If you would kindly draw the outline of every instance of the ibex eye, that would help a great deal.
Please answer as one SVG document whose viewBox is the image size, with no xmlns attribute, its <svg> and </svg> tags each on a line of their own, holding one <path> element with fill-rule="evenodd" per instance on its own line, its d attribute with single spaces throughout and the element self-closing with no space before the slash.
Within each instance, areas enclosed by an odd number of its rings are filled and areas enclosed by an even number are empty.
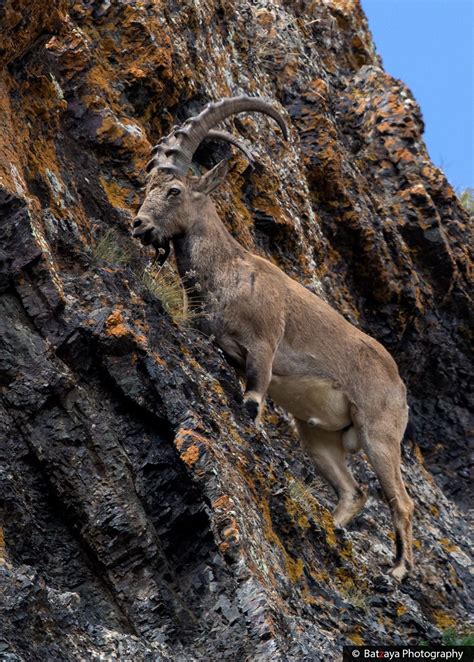
<svg viewBox="0 0 474 662">
<path fill-rule="evenodd" d="M 167 194 L 167 196 L 176 196 L 180 194 L 181 192 L 182 191 L 178 188 L 174 187 L 172 188 L 170 188 Z"/>
</svg>

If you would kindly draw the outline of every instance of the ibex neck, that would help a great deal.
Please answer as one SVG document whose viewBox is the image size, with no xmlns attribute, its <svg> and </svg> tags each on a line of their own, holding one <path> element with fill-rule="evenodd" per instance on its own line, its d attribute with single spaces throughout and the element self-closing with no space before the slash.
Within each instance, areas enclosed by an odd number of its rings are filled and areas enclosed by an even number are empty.
<svg viewBox="0 0 474 662">
<path fill-rule="evenodd" d="M 214 290 L 218 287 L 222 274 L 238 256 L 246 252 L 235 239 L 229 233 L 218 216 L 216 211 L 212 209 L 204 216 L 198 219 L 186 233 L 174 239 L 174 245 L 177 264 L 180 275 L 184 282 L 197 283 L 205 290 Z"/>
</svg>

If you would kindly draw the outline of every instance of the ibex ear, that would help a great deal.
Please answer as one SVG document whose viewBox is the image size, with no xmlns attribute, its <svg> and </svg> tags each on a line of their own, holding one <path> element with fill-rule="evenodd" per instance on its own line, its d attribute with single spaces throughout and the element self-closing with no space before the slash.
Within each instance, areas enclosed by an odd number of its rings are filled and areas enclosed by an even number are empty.
<svg viewBox="0 0 474 662">
<path fill-rule="evenodd" d="M 211 192 L 221 184 L 227 175 L 229 167 L 227 160 L 221 160 L 219 163 L 206 173 L 193 182 L 193 188 L 195 191 L 207 194 Z"/>
</svg>

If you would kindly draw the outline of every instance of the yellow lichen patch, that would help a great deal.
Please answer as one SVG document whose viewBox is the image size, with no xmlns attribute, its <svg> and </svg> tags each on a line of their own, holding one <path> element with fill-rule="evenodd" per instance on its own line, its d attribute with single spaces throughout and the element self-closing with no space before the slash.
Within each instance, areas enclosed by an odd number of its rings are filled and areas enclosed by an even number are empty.
<svg viewBox="0 0 474 662">
<path fill-rule="evenodd" d="M 435 517 L 439 517 L 440 516 L 440 512 L 438 507 L 436 505 L 432 504 L 429 509 L 431 514 Z"/>
<path fill-rule="evenodd" d="M 294 559 L 288 554 L 286 558 L 286 562 L 288 573 L 288 577 L 291 581 L 296 582 L 300 581 L 303 575 L 304 567 L 303 561 L 300 559 Z"/>
<path fill-rule="evenodd" d="M 456 623 L 455 619 L 446 613 L 440 610 L 438 610 L 433 612 L 432 616 L 437 627 L 443 630 L 456 627 Z"/>
<path fill-rule="evenodd" d="M 279 423 L 280 419 L 276 414 L 268 413 L 270 412 L 265 412 L 264 415 L 264 422 L 270 425 L 276 425 Z"/>
<path fill-rule="evenodd" d="M 450 552 L 454 552 L 459 551 L 459 547 L 456 545 L 450 542 L 448 538 L 441 538 L 439 542 L 441 544 L 445 551 Z"/>
<path fill-rule="evenodd" d="M 360 626 L 356 626 L 356 627 L 352 632 L 347 635 L 349 639 L 353 642 L 354 645 L 359 646 L 363 646 L 364 644 L 364 640 L 361 635 L 360 632 Z"/>
<path fill-rule="evenodd" d="M 201 372 L 202 371 L 202 367 L 201 366 L 197 360 L 191 357 L 188 360 L 188 364 L 191 368 L 197 372 Z"/>
<path fill-rule="evenodd" d="M 297 562 L 288 553 L 285 547 L 273 528 L 273 524 L 271 516 L 269 504 L 267 498 L 259 498 L 259 507 L 263 517 L 263 531 L 264 535 L 268 541 L 279 548 L 283 556 L 285 563 L 287 576 L 291 575 L 292 581 L 297 581 L 300 579 L 301 575 L 298 570 Z"/>
<path fill-rule="evenodd" d="M 398 144 L 397 140 L 390 136 L 388 137 L 384 137 L 383 140 L 386 149 L 390 152 L 396 148 Z"/>
<path fill-rule="evenodd" d="M 318 524 L 324 528 L 328 545 L 332 547 L 336 545 L 336 538 L 334 528 L 334 522 L 332 516 L 326 509 L 322 508 L 305 484 L 300 481 L 290 478 L 289 491 L 290 496 L 298 502 L 305 512 L 311 516 L 314 522 Z"/>
<path fill-rule="evenodd" d="M 298 526 L 304 530 L 308 529 L 310 527 L 310 523 L 306 514 L 300 504 L 288 497 L 285 500 L 285 507 L 288 514 L 292 520 L 298 524 Z"/>
<path fill-rule="evenodd" d="M 140 127 L 126 118 L 119 118 L 112 114 L 108 114 L 103 120 L 101 124 L 97 129 L 96 134 L 97 139 L 101 142 L 109 142 L 120 145 L 120 148 L 132 152 L 138 151 L 141 152 L 141 159 L 148 158 L 151 146 L 145 137 Z"/>
<path fill-rule="evenodd" d="M 62 189 L 65 189 L 60 173 L 60 168 L 57 159 L 56 147 L 52 139 L 44 140 L 39 139 L 34 143 L 28 153 L 28 170 L 30 175 L 36 177 L 40 174 L 51 189 L 52 195 L 52 201 L 57 200 L 59 191 L 52 189 L 51 178 L 46 175 L 47 170 L 53 174 L 58 186 Z"/>
<path fill-rule="evenodd" d="M 317 582 L 322 582 L 324 583 L 329 582 L 330 577 L 328 571 L 324 568 L 322 568 L 318 570 L 311 569 L 309 574 L 310 574 L 313 579 Z"/>
<path fill-rule="evenodd" d="M 34 120 L 38 120 L 53 127 L 58 125 L 60 113 L 67 108 L 67 102 L 62 96 L 62 92 L 54 82 L 51 76 L 46 76 L 42 74 L 38 74 L 23 86 L 24 93 L 28 95 L 28 105 L 25 109 L 25 114 Z"/>
<path fill-rule="evenodd" d="M 337 567 L 335 571 L 336 582 L 341 585 L 346 589 L 350 589 L 354 588 L 354 580 L 352 576 L 347 569 L 341 567 Z"/>
<path fill-rule="evenodd" d="M 135 193 L 133 197 L 131 204 L 129 201 L 132 190 L 128 188 L 121 186 L 115 181 L 107 180 L 102 174 L 99 178 L 101 185 L 106 194 L 108 201 L 112 206 L 132 211 L 136 208 L 139 199 Z"/>
<path fill-rule="evenodd" d="M 265 215 L 270 217 L 276 221 L 276 223 L 292 227 L 292 223 L 285 216 L 279 203 L 274 191 L 271 190 L 271 185 L 269 188 L 260 190 L 258 194 L 252 198 L 252 204 L 253 208 Z M 262 187 L 266 185 L 263 183 Z"/>
<path fill-rule="evenodd" d="M 323 508 L 320 508 L 319 519 L 325 530 L 326 534 L 326 539 L 327 543 L 331 546 L 335 546 L 337 543 L 334 528 L 334 523 L 333 518 L 330 512 Z"/>
<path fill-rule="evenodd" d="M 112 89 L 110 84 L 112 71 L 103 65 L 104 59 L 100 64 L 96 64 L 90 68 L 86 75 L 87 89 L 97 92 L 101 91 L 101 94 L 90 94 L 83 97 L 83 100 L 90 109 L 104 107 L 106 101 L 112 100 L 111 98 L 118 99 L 118 93 Z"/>
<path fill-rule="evenodd" d="M 225 396 L 225 392 L 220 384 L 217 380 L 214 380 L 212 384 L 211 389 L 215 394 L 222 398 L 223 397 Z"/>
<path fill-rule="evenodd" d="M 397 607 L 396 611 L 398 618 L 407 612 L 407 608 L 405 605 L 401 604 L 400 603 Z"/>
</svg>

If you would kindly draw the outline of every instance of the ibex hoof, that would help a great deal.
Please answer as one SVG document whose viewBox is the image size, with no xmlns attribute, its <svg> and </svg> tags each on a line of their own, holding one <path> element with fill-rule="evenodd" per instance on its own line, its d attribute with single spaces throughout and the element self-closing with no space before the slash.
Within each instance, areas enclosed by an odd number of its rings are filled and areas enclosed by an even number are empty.
<svg viewBox="0 0 474 662">
<path fill-rule="evenodd" d="M 252 400 L 247 400 L 244 404 L 246 410 L 249 415 L 252 419 L 254 421 L 256 421 L 258 417 L 259 411 L 259 405 L 256 401 Z"/>
<path fill-rule="evenodd" d="M 388 574 L 393 577 L 396 581 L 401 582 L 406 578 L 410 571 L 410 569 L 405 561 L 398 564 L 391 569 Z"/>
</svg>

